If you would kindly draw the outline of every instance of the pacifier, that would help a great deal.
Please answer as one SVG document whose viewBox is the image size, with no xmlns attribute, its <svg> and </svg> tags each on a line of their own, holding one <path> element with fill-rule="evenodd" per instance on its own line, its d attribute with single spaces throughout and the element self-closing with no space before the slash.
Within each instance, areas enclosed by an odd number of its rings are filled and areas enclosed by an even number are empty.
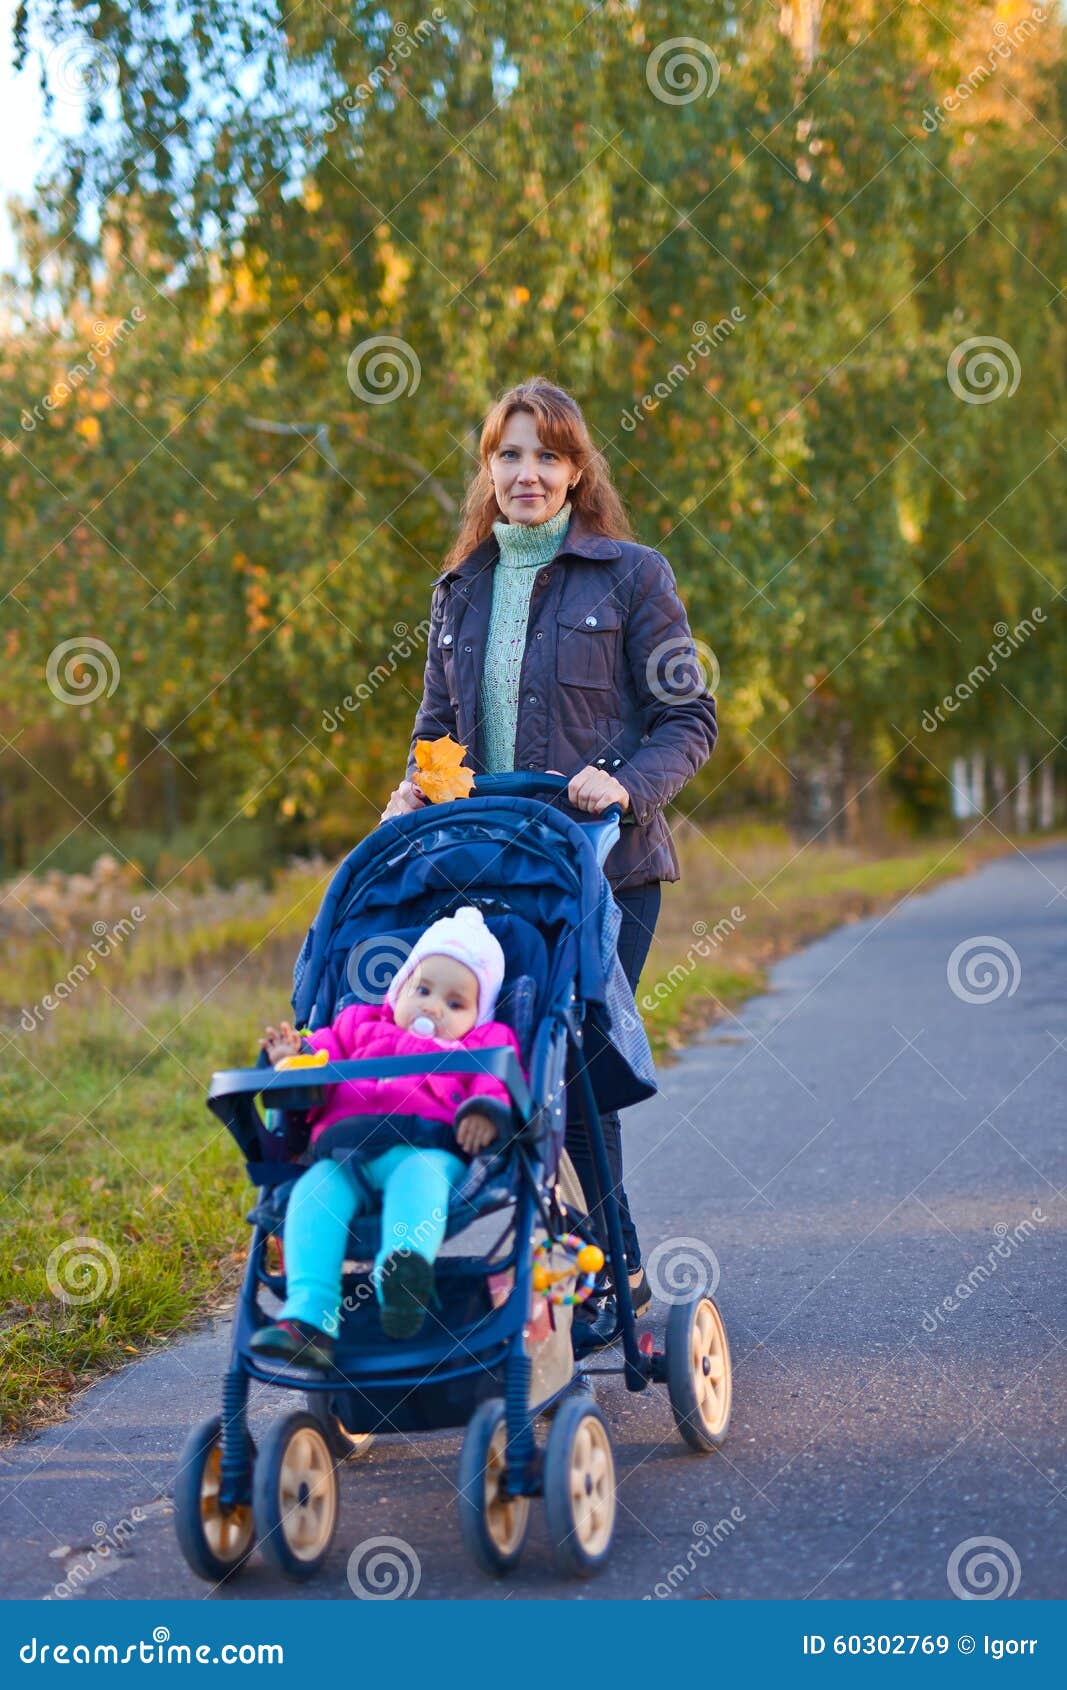
<svg viewBox="0 0 1067 1690">
<path fill-rule="evenodd" d="M 421 1015 L 414 1019 L 410 1026 L 410 1030 L 419 1036 L 430 1037 L 435 1037 L 435 1025 L 429 1017 Z"/>
</svg>

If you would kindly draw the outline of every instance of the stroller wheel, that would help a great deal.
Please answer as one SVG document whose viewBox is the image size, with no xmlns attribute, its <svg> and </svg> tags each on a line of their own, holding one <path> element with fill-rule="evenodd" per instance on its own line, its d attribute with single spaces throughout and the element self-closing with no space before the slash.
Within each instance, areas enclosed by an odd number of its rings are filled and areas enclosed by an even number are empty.
<svg viewBox="0 0 1067 1690">
<path fill-rule="evenodd" d="M 371 1432 L 359 1433 L 349 1432 L 334 1409 L 335 1399 L 322 1392 L 307 1392 L 305 1396 L 307 1411 L 317 1422 L 325 1437 L 333 1456 L 338 1460 L 357 1459 L 367 1454 L 375 1442 L 375 1434 Z"/>
<path fill-rule="evenodd" d="M 669 1312 L 666 1335 L 667 1377 L 669 1396 L 677 1428 L 685 1442 L 698 1453 L 709 1453 L 725 1438 L 732 1402 L 732 1373 L 727 1337 L 721 1315 L 710 1296 L 698 1296 L 687 1302 L 674 1304 Z"/>
<path fill-rule="evenodd" d="M 273 1423 L 263 1441 L 254 1471 L 253 1504 L 261 1551 L 269 1563 L 288 1578 L 302 1581 L 314 1575 L 327 1555 L 335 1531 L 338 1509 L 338 1485 L 334 1461 L 326 1437 L 317 1420 L 307 1413 L 294 1412 Z"/>
<path fill-rule="evenodd" d="M 221 1419 L 216 1415 L 191 1431 L 182 1452 L 173 1493 L 176 1535 L 187 1564 L 200 1578 L 216 1584 L 240 1568 L 253 1548 L 255 1533 L 252 1507 L 246 1502 L 227 1509 L 218 1503 L 221 1480 Z M 249 1437 L 250 1466 L 255 1449 Z"/>
<path fill-rule="evenodd" d="M 457 1499 L 461 1535 L 468 1551 L 482 1569 L 493 1576 L 502 1576 L 518 1564 L 528 1531 L 530 1512 L 529 1498 L 505 1495 L 501 1491 L 507 1435 L 504 1402 L 498 1397 L 480 1403 L 467 1427 L 461 1453 Z"/>
<path fill-rule="evenodd" d="M 565 1576 L 589 1577 L 603 1568 L 611 1549 L 616 1513 L 615 1471 L 609 1431 L 600 1409 L 582 1392 L 564 1399 L 553 1421 L 546 1445 L 543 1472 L 543 1488 L 547 1522 L 557 1568 Z"/>
</svg>

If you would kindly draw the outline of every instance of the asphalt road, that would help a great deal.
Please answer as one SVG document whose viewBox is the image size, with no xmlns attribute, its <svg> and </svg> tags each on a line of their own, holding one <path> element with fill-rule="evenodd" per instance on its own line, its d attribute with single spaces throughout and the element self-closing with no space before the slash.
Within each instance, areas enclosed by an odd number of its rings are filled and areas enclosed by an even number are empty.
<svg viewBox="0 0 1067 1690">
<path fill-rule="evenodd" d="M 1067 1596 L 1065 1109 L 1067 1090 L 1067 851 L 1058 847 L 1007 856 L 971 877 L 913 897 L 887 915 L 846 926 L 775 968 L 771 991 L 697 1042 L 663 1078 L 663 1094 L 626 1116 L 630 1196 L 646 1243 L 714 1251 L 735 1366 L 734 1419 L 722 1450 L 702 1459 L 681 1445 L 661 1388 L 630 1397 L 614 1378 L 598 1391 L 614 1435 L 621 1508 L 612 1563 L 595 1582 L 565 1585 L 553 1574 L 539 1506 L 520 1572 L 502 1585 L 488 1581 L 463 1557 L 452 1507 L 459 1437 L 388 1438 L 342 1472 L 342 1516 L 328 1564 L 310 1587 L 283 1585 L 255 1557 L 238 1580 L 212 1593 L 189 1573 L 176 1549 L 166 1494 L 186 1428 L 216 1407 L 227 1342 L 225 1321 L 87 1392 L 69 1422 L 3 1455 L 0 1467 L 0 1536 L 7 1596 L 49 1596 L 73 1576 L 76 1598 L 325 1596 L 353 1600 L 346 1573 L 352 1551 L 378 1536 L 404 1540 L 418 1566 L 413 1598 L 943 1598 L 968 1587 L 1031 1599 Z M 981 935 L 997 940 L 1007 971 L 984 988 L 947 976 L 954 950 Z M 278 1393 L 261 1393 L 253 1424 L 279 1411 Z M 650 1325 L 661 1334 L 666 1308 L 657 1301 Z"/>
</svg>

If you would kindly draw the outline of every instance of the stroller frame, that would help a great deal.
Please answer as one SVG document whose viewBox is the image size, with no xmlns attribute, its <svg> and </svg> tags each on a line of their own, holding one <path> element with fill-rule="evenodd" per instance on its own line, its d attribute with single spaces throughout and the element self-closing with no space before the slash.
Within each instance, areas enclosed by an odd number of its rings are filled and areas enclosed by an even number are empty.
<svg viewBox="0 0 1067 1690">
<path fill-rule="evenodd" d="M 356 1343 L 360 1317 L 340 1323 L 333 1371 L 323 1374 L 257 1355 L 248 1347 L 256 1330 L 271 1318 L 259 1307 L 260 1290 L 284 1295 L 284 1277 L 268 1265 L 268 1246 L 279 1225 L 253 1211 L 254 1230 L 235 1316 L 229 1366 L 222 1380 L 222 1413 L 217 1425 L 217 1506 L 223 1512 L 252 1508 L 255 1451 L 247 1421 L 251 1381 L 302 1393 L 309 1406 L 320 1398 L 326 1424 L 333 1418 L 348 1435 L 460 1428 L 487 1397 L 502 1395 L 507 1436 L 499 1491 L 516 1499 L 543 1494 L 543 1462 L 535 1434 L 535 1420 L 577 1392 L 589 1400 L 583 1381 L 602 1373 L 621 1373 L 628 1391 L 640 1392 L 653 1382 L 671 1384 L 667 1352 L 655 1352 L 649 1338 L 639 1346 L 620 1219 L 597 1100 L 584 1054 L 584 1009 L 571 990 L 570 1003 L 550 1009 L 539 1024 L 529 1057 L 530 1085 L 511 1047 L 441 1052 L 434 1060 L 434 1073 L 486 1073 L 503 1082 L 510 1101 L 510 1127 L 494 1147 L 490 1159 L 513 1157 L 519 1176 L 507 1225 L 493 1249 L 511 1235 L 505 1256 L 438 1256 L 437 1281 L 442 1297 L 476 1312 L 476 1319 L 404 1342 L 377 1336 L 369 1343 Z M 592 1238 L 585 1218 L 566 1216 L 555 1189 L 547 1202 L 535 1169 L 537 1099 L 559 1096 L 566 1061 L 576 1061 L 581 1118 L 588 1136 L 598 1191 L 586 1194 L 588 1213 L 600 1208 L 618 1315 L 609 1343 L 622 1340 L 623 1366 L 587 1368 L 580 1354 L 570 1379 L 544 1401 L 530 1405 L 531 1359 L 523 1340 L 533 1296 L 533 1262 L 529 1241 L 538 1219 L 551 1237 L 572 1229 Z M 206 1102 L 239 1141 L 262 1204 L 276 1188 L 304 1172 L 300 1162 L 258 1162 L 255 1149 L 268 1130 L 254 1101 L 261 1096 L 267 1109 L 303 1111 L 321 1098 L 320 1087 L 348 1079 L 424 1073 L 425 1055 L 331 1062 L 310 1070 L 274 1071 L 261 1051 L 258 1067 L 215 1072 Z M 479 777 L 478 792 L 528 796 L 532 788 L 560 793 L 568 782 L 545 773 Z M 619 835 L 621 807 L 613 805 L 590 826 L 600 868 Z M 489 1276 L 510 1271 L 514 1278 L 503 1302 L 490 1307 Z M 376 1318 L 376 1304 L 356 1275 L 356 1288 Z M 187 1558 L 197 1567 L 179 1528 Z M 293 1566 L 290 1576 L 308 1576 Z"/>
</svg>

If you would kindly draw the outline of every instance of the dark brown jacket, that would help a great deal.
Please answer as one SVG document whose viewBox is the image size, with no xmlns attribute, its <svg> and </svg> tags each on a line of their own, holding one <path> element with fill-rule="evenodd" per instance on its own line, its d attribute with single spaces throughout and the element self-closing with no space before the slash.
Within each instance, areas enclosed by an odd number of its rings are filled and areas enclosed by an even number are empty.
<svg viewBox="0 0 1067 1690">
<path fill-rule="evenodd" d="M 715 704 L 698 664 L 693 638 L 670 565 L 658 551 L 589 531 L 575 514 L 557 556 L 537 571 L 530 602 L 526 648 L 521 671 L 514 768 L 558 771 L 569 778 L 587 764 L 606 768 L 629 792 L 635 825 L 625 824 L 604 868 L 614 891 L 655 880 L 679 880 L 678 858 L 662 811 L 712 754 L 717 735 Z M 485 772 L 481 759 L 480 690 L 498 544 L 492 535 L 434 582 L 423 697 L 415 719 L 406 778 L 415 779 L 414 740 L 449 735 L 469 748 L 466 762 L 476 773 Z"/>
</svg>

